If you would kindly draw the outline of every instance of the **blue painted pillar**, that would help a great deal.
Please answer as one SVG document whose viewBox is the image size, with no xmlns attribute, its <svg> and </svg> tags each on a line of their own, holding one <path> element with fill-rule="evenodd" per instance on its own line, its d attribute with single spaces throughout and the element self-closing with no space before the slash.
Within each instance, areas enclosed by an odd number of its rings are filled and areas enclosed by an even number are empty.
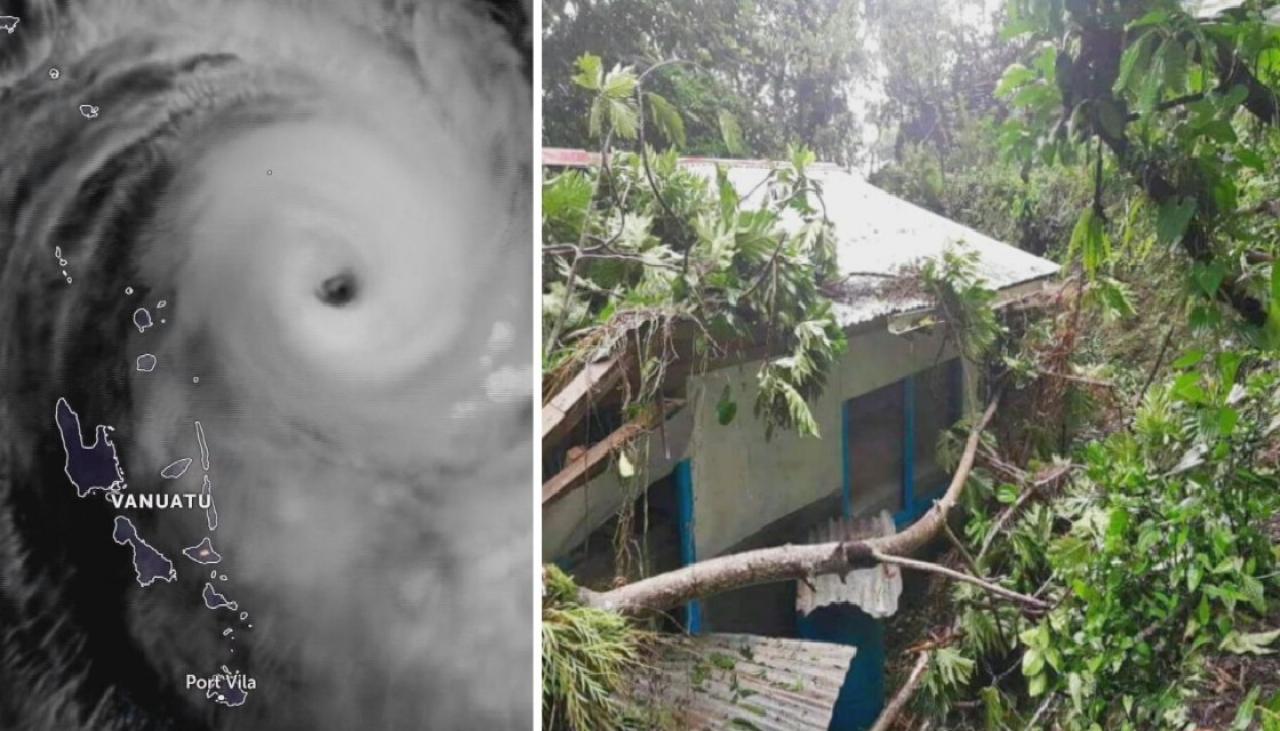
<svg viewBox="0 0 1280 731">
<path fill-rule="evenodd" d="M 696 540 L 694 514 L 694 498 L 691 461 L 685 458 L 675 466 L 674 473 L 678 519 L 678 530 L 680 542 L 680 554 L 682 565 L 689 565 L 696 562 Z M 702 620 L 700 602 L 695 599 L 686 604 L 686 631 L 691 635 L 700 634 L 702 627 Z"/>
</svg>

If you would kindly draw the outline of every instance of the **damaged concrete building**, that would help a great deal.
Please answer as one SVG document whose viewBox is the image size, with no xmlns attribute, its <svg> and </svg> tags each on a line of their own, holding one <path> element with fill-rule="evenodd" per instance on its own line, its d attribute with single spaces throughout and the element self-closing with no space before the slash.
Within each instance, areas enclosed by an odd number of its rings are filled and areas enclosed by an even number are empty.
<svg viewBox="0 0 1280 731">
<path fill-rule="evenodd" d="M 920 293 L 890 286 L 896 276 L 960 242 L 977 254 L 977 269 L 1004 307 L 1031 299 L 1052 286 L 1058 266 L 890 195 L 849 171 L 817 164 L 807 172 L 822 185 L 826 211 L 835 226 L 843 287 L 834 309 L 849 346 L 830 373 L 822 396 L 810 404 L 821 438 L 779 432 L 766 439 L 764 427 L 745 410 L 726 424 L 718 405 L 726 395 L 742 405 L 754 401 L 758 366 L 771 354 L 759 344 L 747 344 L 721 360 L 668 377 L 661 418 L 625 420 L 617 408 L 634 365 L 622 354 L 600 360 L 543 398 L 542 555 L 590 586 L 613 580 L 619 511 L 630 506 L 632 540 L 650 575 L 699 560 L 748 549 L 894 531 L 920 518 L 950 479 L 937 454 L 938 436 L 977 405 L 977 376 L 932 321 L 930 302 Z M 852 580 L 760 585 L 690 603 L 666 628 L 695 636 L 750 635 L 857 647 L 843 687 L 831 706 L 796 728 L 861 728 L 878 713 L 883 698 L 883 618 L 895 612 L 903 583 L 894 566 L 857 572 Z M 712 179 L 719 164 L 741 195 L 770 196 L 766 179 L 773 163 L 685 159 L 680 163 Z M 593 155 L 580 151 L 547 149 L 542 163 L 549 169 L 591 165 Z M 616 460 L 623 446 L 638 460 L 630 477 L 623 477 Z M 789 702 L 774 697 L 764 708 Z"/>
</svg>

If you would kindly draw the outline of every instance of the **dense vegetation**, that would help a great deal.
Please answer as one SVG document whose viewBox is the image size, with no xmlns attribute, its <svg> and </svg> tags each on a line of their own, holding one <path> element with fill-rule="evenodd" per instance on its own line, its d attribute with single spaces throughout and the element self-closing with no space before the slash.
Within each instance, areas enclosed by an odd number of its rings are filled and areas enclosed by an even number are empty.
<svg viewBox="0 0 1280 731">
<path fill-rule="evenodd" d="M 832 274 L 820 192 L 808 190 L 806 143 L 822 156 L 861 164 L 883 188 L 1064 265 L 1063 293 L 1044 317 L 994 316 L 988 291 L 972 280 L 960 254 L 914 273 L 1002 396 L 1000 414 L 965 490 L 963 527 L 942 561 L 1050 606 L 1047 610 L 1001 601 L 969 583 L 938 592 L 914 627 L 915 639 L 892 663 L 905 671 L 921 657 L 928 669 L 900 724 L 904 728 L 1280 728 L 1280 569 L 1280 367 L 1280 267 L 1272 266 L 1280 243 L 1280 12 L 1271 1 L 1013 0 L 991 20 L 971 3 L 954 3 L 950 14 L 917 0 L 817 4 L 850 20 L 819 26 L 799 14 L 760 15 L 757 3 L 738 3 L 718 14 L 711 2 L 676 10 L 657 0 L 614 0 L 555 15 L 544 39 L 556 63 L 628 41 L 620 60 L 680 58 L 696 48 L 697 68 L 666 64 L 644 78 L 622 67 L 607 75 L 598 59 L 578 62 L 576 115 L 546 128 L 553 144 L 630 149 L 599 169 L 548 177 L 544 197 L 547 363 L 555 372 L 639 312 L 657 322 L 715 323 L 716 332 L 783 338 L 791 352 L 761 369 L 779 401 L 756 405 L 768 425 L 805 430 L 803 400 L 816 394 L 842 337 L 826 315 Z M 785 105 L 727 75 L 747 55 L 759 70 L 770 63 L 759 38 L 812 48 L 857 45 L 865 54 L 801 66 L 840 80 L 841 99 L 798 94 L 800 105 Z M 680 172 L 672 156 L 646 150 L 645 123 L 654 141 L 675 150 L 783 157 L 794 162 L 778 179 L 788 193 L 760 211 L 745 208 L 726 188 Z M 805 103 L 836 104 L 863 98 L 837 143 L 806 126 Z M 807 218 L 801 235 L 785 234 L 775 223 L 788 206 Z M 687 12 L 736 19 L 703 36 Z M 797 91 L 813 80 L 763 72 L 760 77 Z M 645 33 L 633 33 L 618 6 L 645 17 Z"/>
<path fill-rule="evenodd" d="M 664 61 L 679 61 L 650 82 L 651 89 L 682 110 L 688 132 L 680 147 L 693 153 L 729 156 L 783 157 L 789 144 L 805 144 L 825 160 L 852 162 L 860 145 L 858 120 L 849 101 L 865 63 L 856 34 L 859 21 L 856 0 L 709 0 L 697 2 L 678 0 L 543 0 L 543 131 L 546 146 L 587 146 L 586 106 L 591 102 L 571 82 L 581 53 L 609 54 L 611 62 L 643 69 Z"/>
<path fill-rule="evenodd" d="M 613 153 L 613 143 L 643 145 L 647 118 L 673 144 L 683 131 L 683 115 L 664 98 L 641 85 L 653 68 L 639 76 L 628 66 L 605 73 L 599 57 L 584 55 L 572 80 L 591 101 L 587 113 L 590 135 L 599 142 L 606 163 L 587 171 L 569 170 L 548 176 L 543 190 L 544 317 L 544 370 L 551 382 L 605 353 L 632 350 L 641 361 L 641 383 L 631 403 L 639 409 L 657 398 L 665 372 L 685 341 L 699 360 L 713 359 L 734 342 L 766 339 L 790 356 L 767 361 L 759 374 L 760 393 L 754 408 L 769 429 L 780 426 L 815 436 L 818 431 L 805 402 L 821 390 L 826 370 L 845 344 L 821 287 L 837 280 L 831 227 L 821 209 L 821 185 L 805 174 L 815 155 L 806 148 L 789 149 L 790 165 L 771 173 L 766 180 L 772 192 L 763 205 L 746 207 L 722 170 L 714 182 L 677 166 L 675 148 L 659 156 L 646 146 L 637 153 Z M 780 221 L 788 212 L 803 221 L 797 229 L 786 230 Z M 726 412 L 737 407 L 726 400 Z"/>
</svg>

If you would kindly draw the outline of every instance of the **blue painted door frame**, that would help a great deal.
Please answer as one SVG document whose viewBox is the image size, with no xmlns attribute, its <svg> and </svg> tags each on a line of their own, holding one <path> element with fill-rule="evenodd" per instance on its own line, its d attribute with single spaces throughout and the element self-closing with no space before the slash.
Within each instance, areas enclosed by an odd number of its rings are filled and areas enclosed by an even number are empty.
<svg viewBox="0 0 1280 731">
<path fill-rule="evenodd" d="M 676 464 L 674 471 L 678 520 L 678 531 L 680 542 L 680 556 L 682 565 L 689 565 L 696 562 L 696 539 L 694 513 L 694 491 L 692 475 L 692 464 L 688 458 Z M 702 630 L 702 617 L 700 603 L 696 598 L 685 605 L 686 630 L 690 635 L 700 634 Z"/>
</svg>

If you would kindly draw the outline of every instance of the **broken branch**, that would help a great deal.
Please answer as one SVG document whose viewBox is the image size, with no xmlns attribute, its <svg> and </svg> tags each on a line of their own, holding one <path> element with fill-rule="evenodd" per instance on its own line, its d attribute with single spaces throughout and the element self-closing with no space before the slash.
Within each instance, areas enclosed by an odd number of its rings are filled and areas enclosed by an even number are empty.
<svg viewBox="0 0 1280 731">
<path fill-rule="evenodd" d="M 941 565 L 900 556 L 896 556 L 873 550 L 872 555 L 877 561 L 937 574 L 977 586 L 993 594 L 1025 605 L 1039 611 L 1045 611 L 1051 608 L 1050 604 L 1031 596 L 1022 594 L 971 575 L 951 569 Z"/>
<path fill-rule="evenodd" d="M 930 652 L 925 651 L 920 653 L 919 657 L 906 681 L 880 715 L 875 724 L 871 727 L 871 731 L 888 731 L 906 706 L 915 693 L 922 681 L 931 656 Z"/>
</svg>

